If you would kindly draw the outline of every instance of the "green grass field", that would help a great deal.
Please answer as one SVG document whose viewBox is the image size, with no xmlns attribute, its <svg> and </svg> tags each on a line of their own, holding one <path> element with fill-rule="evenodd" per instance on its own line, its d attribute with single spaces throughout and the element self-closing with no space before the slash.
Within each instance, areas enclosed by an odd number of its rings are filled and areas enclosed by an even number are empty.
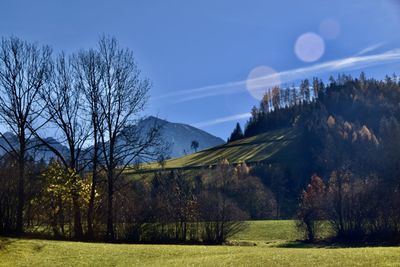
<svg viewBox="0 0 400 267">
<path fill-rule="evenodd" d="M 216 164 L 219 159 L 224 158 L 233 163 L 243 162 L 276 161 L 280 161 L 291 160 L 286 157 L 295 157 L 294 153 L 288 153 L 287 151 L 295 141 L 298 135 L 294 128 L 286 128 L 268 132 L 252 137 L 247 138 L 198 152 L 190 155 L 166 161 L 164 168 L 168 169 L 191 168 L 208 166 Z M 159 163 L 149 163 L 141 166 L 140 172 L 151 171 L 162 169 Z M 137 170 L 129 169 L 125 172 L 137 172 Z"/>
<path fill-rule="evenodd" d="M 249 228 L 233 238 L 240 246 L 161 245 L 138 245 L 91 243 L 1 238 L 0 243 L 0 266 L 342 266 L 400 266 L 400 247 L 374 247 L 352 248 L 289 246 L 302 236 L 294 230 L 294 221 L 258 221 L 249 223 Z"/>
</svg>

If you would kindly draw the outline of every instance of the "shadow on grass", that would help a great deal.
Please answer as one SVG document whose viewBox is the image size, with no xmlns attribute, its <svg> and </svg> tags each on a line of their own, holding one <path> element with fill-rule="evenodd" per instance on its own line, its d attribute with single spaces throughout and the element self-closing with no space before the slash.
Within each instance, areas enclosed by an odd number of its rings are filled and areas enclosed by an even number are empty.
<svg viewBox="0 0 400 267">
<path fill-rule="evenodd" d="M 290 241 L 276 245 L 276 247 L 285 248 L 337 248 L 346 247 L 342 244 L 339 244 L 335 243 L 325 240 L 321 240 L 313 242 L 309 242 L 301 240 L 296 240 L 294 241 Z"/>
<path fill-rule="evenodd" d="M 33 246 L 33 250 L 38 253 L 41 252 L 46 245 L 42 244 L 36 244 Z"/>
<path fill-rule="evenodd" d="M 0 237 L 0 251 L 5 250 L 6 250 L 8 246 L 15 242 L 15 240 L 12 240 L 8 238 Z"/>
<path fill-rule="evenodd" d="M 350 248 L 373 247 L 383 247 L 398 246 L 400 242 L 352 242 L 340 240 L 333 238 L 325 239 L 312 242 L 309 242 L 302 240 L 289 241 L 281 244 L 276 245 L 276 247 L 285 248 L 324 248 L 329 249 L 346 248 Z"/>
</svg>

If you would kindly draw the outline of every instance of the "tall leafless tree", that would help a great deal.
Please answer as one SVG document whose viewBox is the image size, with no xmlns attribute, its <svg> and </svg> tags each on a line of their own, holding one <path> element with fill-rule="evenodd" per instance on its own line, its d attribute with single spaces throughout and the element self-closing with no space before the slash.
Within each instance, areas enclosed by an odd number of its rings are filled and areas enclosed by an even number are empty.
<svg viewBox="0 0 400 267">
<path fill-rule="evenodd" d="M 87 215 L 87 234 L 89 238 L 92 238 L 94 234 L 93 230 L 94 210 L 96 188 L 98 183 L 99 161 L 99 153 L 100 149 L 99 140 L 99 126 L 102 120 L 102 115 L 99 104 L 102 90 L 101 88 L 104 69 L 103 71 L 100 55 L 97 51 L 91 49 L 91 50 L 79 52 L 74 58 L 74 72 L 77 83 L 85 98 L 85 109 L 87 114 L 89 115 L 91 127 L 91 135 L 90 140 L 92 144 L 91 153 L 91 165 L 92 173 L 91 190 Z"/>
<path fill-rule="evenodd" d="M 52 141 L 54 139 L 48 139 L 41 137 L 39 133 L 35 131 L 35 136 L 49 149 L 52 151 L 63 164 L 65 168 L 78 172 L 82 171 L 86 165 L 82 159 L 86 151 L 84 147 L 88 138 L 90 129 L 86 119 L 84 117 L 82 92 L 74 79 L 72 62 L 71 58 L 67 58 L 63 53 L 55 61 L 49 86 L 44 87 L 40 94 L 43 106 L 43 119 L 47 122 L 49 127 L 53 127 L 59 141 L 66 144 L 68 148 L 68 152 L 64 151 Z M 76 238 L 81 238 L 83 234 L 81 218 L 81 208 L 79 204 L 79 194 L 81 193 L 76 191 L 78 187 L 72 187 L 72 195 L 74 214 L 74 234 Z M 73 184 L 77 183 L 77 176 L 74 176 Z"/>
<path fill-rule="evenodd" d="M 30 148 L 30 143 L 32 136 L 29 126 L 38 127 L 38 121 L 41 111 L 37 107 L 37 102 L 40 90 L 44 87 L 48 79 L 50 67 L 51 54 L 51 50 L 48 46 L 39 47 L 38 45 L 25 42 L 15 37 L 2 38 L 0 50 L 0 116 L 3 127 L 15 134 L 17 140 L 9 140 L 10 138 L 1 133 L 2 138 L 6 141 L 7 145 L 3 149 L 14 155 L 18 163 L 18 189 L 16 221 L 16 233 L 22 233 L 24 224 L 23 216 L 24 210 L 25 195 L 24 191 L 26 175 L 25 168 L 25 163 L 27 159 L 27 153 Z"/>
<path fill-rule="evenodd" d="M 147 157 L 152 157 L 155 159 L 159 154 L 154 148 L 159 145 L 158 132 L 158 127 L 150 127 L 147 129 L 139 129 L 136 126 L 140 118 L 140 114 L 145 105 L 150 84 L 147 79 L 142 79 L 140 71 L 135 62 L 132 52 L 127 49 L 121 49 L 118 45 L 116 39 L 107 37 L 102 37 L 99 42 L 99 51 L 104 70 L 102 91 L 99 97 L 99 104 L 103 118 L 99 131 L 103 164 L 107 174 L 107 232 L 106 237 L 109 241 L 115 238 L 114 229 L 114 218 L 113 201 L 115 180 L 119 178 L 128 165 L 132 163 Z"/>
</svg>

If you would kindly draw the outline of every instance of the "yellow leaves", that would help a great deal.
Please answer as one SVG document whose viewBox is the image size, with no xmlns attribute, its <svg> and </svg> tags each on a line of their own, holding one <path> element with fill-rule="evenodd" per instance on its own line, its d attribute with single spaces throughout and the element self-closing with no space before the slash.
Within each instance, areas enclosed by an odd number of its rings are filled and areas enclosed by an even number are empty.
<svg viewBox="0 0 400 267">
<path fill-rule="evenodd" d="M 90 179 L 83 180 L 76 171 L 70 168 L 66 169 L 58 162 L 55 161 L 50 164 L 47 169 L 42 175 L 46 180 L 48 185 L 46 189 L 47 197 L 52 198 L 60 198 L 64 202 L 72 203 L 73 195 L 78 195 L 78 200 L 81 205 L 85 205 L 89 203 L 90 196 L 91 190 L 91 184 Z M 96 191 L 94 196 L 99 197 L 99 195 Z"/>
</svg>

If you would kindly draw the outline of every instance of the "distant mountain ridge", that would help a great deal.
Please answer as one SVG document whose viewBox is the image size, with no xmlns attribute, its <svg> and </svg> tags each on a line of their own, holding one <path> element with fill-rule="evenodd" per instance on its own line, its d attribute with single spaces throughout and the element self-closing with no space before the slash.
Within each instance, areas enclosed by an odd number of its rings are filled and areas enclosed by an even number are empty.
<svg viewBox="0 0 400 267">
<path fill-rule="evenodd" d="M 195 151 L 191 147 L 192 141 L 196 141 L 200 144 L 197 150 L 198 151 L 206 149 L 226 143 L 223 139 L 212 135 L 200 129 L 194 127 L 187 124 L 171 122 L 152 116 L 150 116 L 145 119 L 139 122 L 138 127 L 143 128 L 148 128 L 154 125 L 160 126 L 160 138 L 165 142 L 169 144 L 169 154 L 170 158 L 175 158 L 194 153 Z"/>
<path fill-rule="evenodd" d="M 144 130 L 144 134 L 148 128 L 149 129 L 155 125 L 160 126 L 160 137 L 163 142 L 169 144 L 168 156 L 171 158 L 176 158 L 196 152 L 191 148 L 191 144 L 195 139 L 199 144 L 198 151 L 220 145 L 225 143 L 223 139 L 212 135 L 204 131 L 189 125 L 180 123 L 175 123 L 160 119 L 153 116 L 149 116 L 138 123 L 137 127 Z M 36 147 L 29 152 L 28 153 L 36 160 L 40 160 L 42 159 L 47 162 L 54 158 L 55 156 L 53 152 L 45 146 L 41 144 L 40 140 L 34 138 L 31 140 L 30 147 Z M 7 138 L 7 142 L 3 137 L 0 137 L 0 156 L 6 153 L 6 150 L 10 151 L 10 146 L 8 142 L 14 147 L 17 147 L 18 142 L 16 136 L 12 133 L 6 131 L 3 135 Z M 63 155 L 68 156 L 68 148 L 52 137 L 45 138 L 53 147 L 62 152 Z"/>
<path fill-rule="evenodd" d="M 28 154 L 36 160 L 43 160 L 46 162 L 48 162 L 55 157 L 54 153 L 50 149 L 44 145 L 43 146 L 42 142 L 38 139 L 34 137 L 28 142 Z M 7 152 L 12 151 L 11 147 L 18 148 L 18 141 L 16 135 L 10 132 L 6 132 L 2 135 L 5 137 L 0 136 L 0 156 L 4 155 Z M 66 146 L 62 145 L 59 141 L 52 137 L 45 138 L 45 140 L 64 155 L 68 155 L 69 150 Z"/>
</svg>

